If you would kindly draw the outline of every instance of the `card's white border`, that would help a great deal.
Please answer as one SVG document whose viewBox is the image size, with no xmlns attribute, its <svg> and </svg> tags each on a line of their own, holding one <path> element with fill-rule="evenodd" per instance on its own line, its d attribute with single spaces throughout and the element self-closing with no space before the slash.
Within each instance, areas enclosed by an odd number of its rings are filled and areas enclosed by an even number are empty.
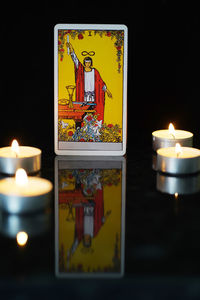
<svg viewBox="0 0 200 300">
<path fill-rule="evenodd" d="M 54 28 L 54 150 L 57 155 L 78 155 L 85 156 L 83 155 L 106 156 L 120 156 L 125 155 L 126 151 L 127 137 L 127 76 L 128 66 L 127 62 L 128 58 L 128 29 L 126 25 L 96 24 L 57 24 Z M 104 30 L 104 29 L 109 30 L 124 30 L 124 56 L 123 79 L 123 127 L 122 131 L 123 135 L 122 134 L 123 139 L 122 143 L 122 150 L 116 150 L 118 151 L 110 150 L 111 151 L 105 150 L 82 150 L 78 150 L 78 141 L 76 146 L 76 150 L 62 150 L 58 149 L 58 107 L 57 103 L 58 95 L 58 48 L 57 44 L 58 36 L 58 30 L 61 29 L 79 29 Z M 89 143 L 94 145 L 95 149 L 95 143 Z"/>
<path fill-rule="evenodd" d="M 55 194 L 55 273 L 56 277 L 61 278 L 120 278 L 124 276 L 125 264 L 125 218 L 126 196 L 126 157 L 101 157 L 95 158 L 79 156 L 75 157 L 57 156 L 55 159 L 55 176 L 54 180 L 55 184 L 54 188 Z M 59 223 L 58 218 L 59 214 L 58 195 L 58 167 L 59 161 L 67 161 L 69 170 L 71 166 L 74 167 L 73 162 L 78 165 L 79 162 L 80 164 L 79 168 L 82 168 L 81 162 L 84 162 L 84 169 L 86 161 L 95 163 L 95 162 L 112 162 L 112 168 L 113 166 L 113 162 L 121 162 L 122 178 L 122 187 L 121 194 L 122 198 L 121 203 L 121 258 L 121 272 L 116 274 L 117 273 L 73 273 L 63 273 L 59 272 Z M 98 164 L 97 168 L 99 168 L 99 163 Z"/>
</svg>

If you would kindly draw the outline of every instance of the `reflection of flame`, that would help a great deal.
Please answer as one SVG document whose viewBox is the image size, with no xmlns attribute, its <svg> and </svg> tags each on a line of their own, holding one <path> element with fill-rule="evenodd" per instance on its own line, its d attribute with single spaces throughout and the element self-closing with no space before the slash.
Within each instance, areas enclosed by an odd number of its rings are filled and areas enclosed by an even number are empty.
<svg viewBox="0 0 200 300">
<path fill-rule="evenodd" d="M 175 131 L 174 127 L 172 123 L 170 123 L 169 126 L 169 132 L 173 137 L 174 139 L 175 137 Z"/>
<path fill-rule="evenodd" d="M 179 195 L 176 191 L 174 195 L 175 199 L 174 208 L 175 214 L 178 214 L 179 210 L 179 204 L 178 197 Z"/>
<path fill-rule="evenodd" d="M 28 234 L 27 233 L 22 231 L 23 232 L 18 232 L 16 236 L 17 242 L 18 245 L 21 246 L 25 246 L 27 242 L 28 238 Z"/>
<path fill-rule="evenodd" d="M 13 150 L 17 156 L 19 153 L 19 145 L 16 139 L 14 139 L 11 145 L 12 152 Z"/>
<path fill-rule="evenodd" d="M 28 183 L 28 179 L 27 174 L 25 170 L 21 168 L 19 168 L 16 172 L 15 177 L 15 181 L 18 186 L 23 186 L 27 184 Z"/>
<path fill-rule="evenodd" d="M 175 151 L 177 155 L 178 158 L 182 152 L 182 149 L 180 144 L 178 143 L 176 143 L 175 150 Z"/>
</svg>

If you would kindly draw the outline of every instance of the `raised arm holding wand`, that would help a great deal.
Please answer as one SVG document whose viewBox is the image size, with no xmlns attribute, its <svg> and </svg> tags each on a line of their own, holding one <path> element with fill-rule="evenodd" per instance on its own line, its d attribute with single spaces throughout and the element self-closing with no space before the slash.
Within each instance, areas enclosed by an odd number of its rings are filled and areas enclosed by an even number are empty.
<svg viewBox="0 0 200 300">
<path fill-rule="evenodd" d="M 82 64 L 77 57 L 71 43 L 68 41 L 66 45 L 69 50 L 72 59 L 74 63 L 75 69 L 76 94 L 76 101 L 88 104 L 94 105 L 97 117 L 98 120 L 103 122 L 104 120 L 105 92 L 109 98 L 112 98 L 112 94 L 108 89 L 105 83 L 102 79 L 97 69 L 93 68 L 93 59 L 89 56 L 85 57 Z"/>
</svg>

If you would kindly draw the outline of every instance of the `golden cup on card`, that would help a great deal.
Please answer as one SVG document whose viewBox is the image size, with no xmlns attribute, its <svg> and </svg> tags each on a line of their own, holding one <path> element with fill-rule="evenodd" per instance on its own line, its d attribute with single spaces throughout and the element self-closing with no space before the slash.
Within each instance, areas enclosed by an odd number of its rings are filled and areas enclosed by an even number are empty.
<svg viewBox="0 0 200 300">
<path fill-rule="evenodd" d="M 69 97 L 68 104 L 69 108 L 73 108 L 73 97 L 74 91 L 76 87 L 72 85 L 68 85 L 67 87 L 66 85 L 67 92 L 68 90 Z"/>
</svg>

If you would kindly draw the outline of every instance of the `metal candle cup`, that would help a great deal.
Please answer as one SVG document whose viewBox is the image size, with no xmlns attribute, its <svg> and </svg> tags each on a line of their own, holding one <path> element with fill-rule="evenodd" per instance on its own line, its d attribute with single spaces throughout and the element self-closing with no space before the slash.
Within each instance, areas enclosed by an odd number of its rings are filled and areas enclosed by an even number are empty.
<svg viewBox="0 0 200 300">
<path fill-rule="evenodd" d="M 191 174 L 196 173 L 200 171 L 200 150 L 195 148 L 189 147 L 181 147 L 181 152 L 177 153 L 175 147 L 170 147 L 166 148 L 161 148 L 157 150 L 157 170 L 166 173 L 179 175 L 177 174 Z"/>
<path fill-rule="evenodd" d="M 154 151 L 155 151 L 160 148 L 172 147 L 175 146 L 176 143 L 180 143 L 182 145 L 180 146 L 191 147 L 193 146 L 193 135 L 191 132 L 182 130 L 174 130 L 174 134 L 171 134 L 169 130 L 167 129 L 163 129 L 165 130 L 158 130 L 153 132 L 152 135 L 152 146 Z"/>
<path fill-rule="evenodd" d="M 51 182 L 45 179 L 31 176 L 23 186 L 19 185 L 14 177 L 7 178 L 0 180 L 0 205 L 1 209 L 9 213 L 19 214 L 35 212 L 45 208 L 49 202 L 50 196 L 53 186 Z"/>
<path fill-rule="evenodd" d="M 17 153 L 14 152 L 11 147 L 6 147 L 0 148 L 0 173 L 9 174 L 11 175 L 15 173 L 18 168 L 24 168 L 28 174 L 38 172 L 41 168 L 41 150 L 37 148 L 33 147 L 25 146 L 19 146 L 19 152 Z"/>
</svg>

